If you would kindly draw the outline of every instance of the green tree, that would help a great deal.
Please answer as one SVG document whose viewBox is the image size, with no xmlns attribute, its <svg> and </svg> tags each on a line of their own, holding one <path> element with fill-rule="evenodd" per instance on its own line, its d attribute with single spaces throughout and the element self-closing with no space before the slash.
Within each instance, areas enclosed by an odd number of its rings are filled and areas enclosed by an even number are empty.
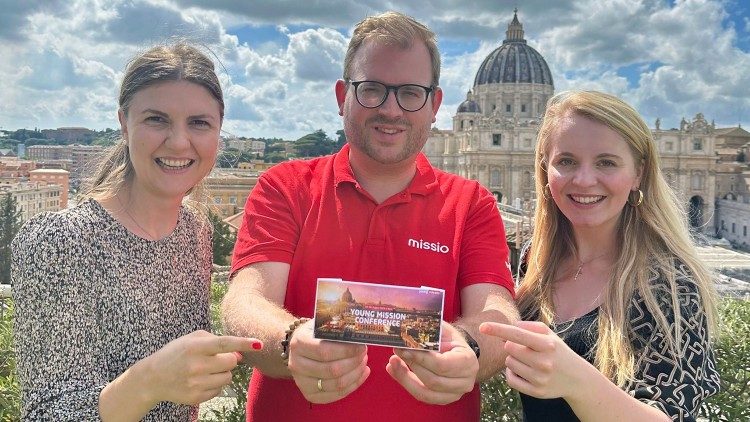
<svg viewBox="0 0 750 422">
<path fill-rule="evenodd" d="M 337 152 L 345 145 L 347 141 L 345 133 L 343 129 L 341 129 L 336 131 L 337 136 L 338 136 L 334 149 L 335 152 Z"/>
<path fill-rule="evenodd" d="M 0 195 L 0 283 L 5 284 L 10 284 L 11 243 L 21 226 L 22 222 L 20 209 L 18 208 L 16 199 L 9 193 L 4 193 Z"/>
<path fill-rule="evenodd" d="M 232 233 L 228 224 L 223 221 L 218 215 L 212 212 L 209 212 L 209 219 L 213 226 L 214 231 L 213 236 L 213 262 L 218 265 L 229 265 L 229 257 L 231 256 L 236 238 L 236 234 Z"/>
<path fill-rule="evenodd" d="M 335 142 L 327 136 L 327 134 L 321 129 L 297 139 L 294 146 L 298 156 L 305 157 L 312 157 L 321 156 L 329 154 L 334 150 Z"/>
</svg>

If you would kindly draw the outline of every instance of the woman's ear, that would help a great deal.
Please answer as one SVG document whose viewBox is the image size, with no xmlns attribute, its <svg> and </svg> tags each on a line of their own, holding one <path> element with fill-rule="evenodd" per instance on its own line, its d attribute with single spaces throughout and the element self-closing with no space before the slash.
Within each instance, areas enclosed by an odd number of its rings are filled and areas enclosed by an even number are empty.
<svg viewBox="0 0 750 422">
<path fill-rule="evenodd" d="M 122 109 L 118 109 L 118 120 L 120 124 L 121 128 L 121 133 L 122 137 L 126 142 L 128 141 L 127 124 L 127 117 L 126 117 L 124 112 Z"/>
</svg>

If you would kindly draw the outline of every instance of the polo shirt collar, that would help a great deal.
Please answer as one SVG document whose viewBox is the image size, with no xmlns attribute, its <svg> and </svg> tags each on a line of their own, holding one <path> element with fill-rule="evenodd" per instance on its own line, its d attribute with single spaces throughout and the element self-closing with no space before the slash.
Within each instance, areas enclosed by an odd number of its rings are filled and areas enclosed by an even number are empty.
<svg viewBox="0 0 750 422">
<path fill-rule="evenodd" d="M 424 154 L 421 151 L 416 158 L 416 172 L 414 177 L 409 185 L 405 191 L 413 194 L 426 195 L 438 187 L 438 183 L 434 168 Z M 356 185 L 358 184 L 354 176 L 349 160 L 350 145 L 347 143 L 342 148 L 334 157 L 333 168 L 335 185 L 337 188 L 341 182 L 349 182 Z"/>
</svg>

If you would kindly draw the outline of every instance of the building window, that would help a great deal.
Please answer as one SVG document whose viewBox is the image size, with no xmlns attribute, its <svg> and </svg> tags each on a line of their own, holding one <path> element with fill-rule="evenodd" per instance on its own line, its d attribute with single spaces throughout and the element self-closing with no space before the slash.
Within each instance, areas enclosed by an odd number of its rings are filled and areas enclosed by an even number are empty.
<svg viewBox="0 0 750 422">
<path fill-rule="evenodd" d="M 747 235 L 747 226 L 743 226 L 743 236 L 746 237 Z"/>
<path fill-rule="evenodd" d="M 672 151 L 673 147 L 673 142 L 670 141 L 665 143 L 665 149 L 668 151 Z"/>
<path fill-rule="evenodd" d="M 704 177 L 702 173 L 700 172 L 694 172 L 691 177 L 691 186 L 693 190 L 698 190 L 703 189 L 704 185 Z"/>
<path fill-rule="evenodd" d="M 734 234 L 735 232 L 735 224 L 733 221 L 731 228 L 731 233 Z"/>
<path fill-rule="evenodd" d="M 221 204 L 222 202 L 222 198 L 220 197 L 215 197 L 214 200 L 215 204 Z"/>
<path fill-rule="evenodd" d="M 526 104 L 522 104 L 521 107 L 521 112 L 525 113 L 526 111 Z"/>
<path fill-rule="evenodd" d="M 531 147 L 532 142 L 531 138 L 525 138 L 523 144 L 524 147 Z"/>
<path fill-rule="evenodd" d="M 237 203 L 236 198 L 237 197 L 231 196 L 229 199 L 229 203 L 235 205 Z"/>
<path fill-rule="evenodd" d="M 510 113 L 512 111 L 512 107 L 511 104 L 506 104 L 506 112 Z"/>
<path fill-rule="evenodd" d="M 694 138 L 693 143 L 693 149 L 694 151 L 698 151 L 703 150 L 703 141 L 699 138 Z"/>
<path fill-rule="evenodd" d="M 490 178 L 490 185 L 494 187 L 499 187 L 500 185 L 500 171 L 496 169 L 495 169 L 491 171 Z"/>
<path fill-rule="evenodd" d="M 532 178 L 531 179 L 531 174 L 529 171 L 525 171 L 523 175 L 523 187 L 525 187 L 527 188 L 531 186 L 531 182 Z"/>
<path fill-rule="evenodd" d="M 492 137 L 492 145 L 495 146 L 501 146 L 501 141 L 502 139 L 501 134 L 493 134 Z"/>
</svg>

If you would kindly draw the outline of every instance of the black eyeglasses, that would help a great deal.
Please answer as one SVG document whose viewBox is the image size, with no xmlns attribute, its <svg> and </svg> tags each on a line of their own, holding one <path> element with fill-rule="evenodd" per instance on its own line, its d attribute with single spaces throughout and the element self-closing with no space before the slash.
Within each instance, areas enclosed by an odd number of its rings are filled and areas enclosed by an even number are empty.
<svg viewBox="0 0 750 422">
<path fill-rule="evenodd" d="M 381 106 L 386 100 L 391 90 L 394 91 L 397 103 L 404 110 L 410 112 L 415 112 L 423 108 L 427 101 L 429 94 L 434 90 L 433 86 L 428 87 L 416 84 L 388 85 L 375 81 L 350 81 L 355 90 L 355 97 L 360 105 L 366 108 L 376 108 Z"/>
</svg>

